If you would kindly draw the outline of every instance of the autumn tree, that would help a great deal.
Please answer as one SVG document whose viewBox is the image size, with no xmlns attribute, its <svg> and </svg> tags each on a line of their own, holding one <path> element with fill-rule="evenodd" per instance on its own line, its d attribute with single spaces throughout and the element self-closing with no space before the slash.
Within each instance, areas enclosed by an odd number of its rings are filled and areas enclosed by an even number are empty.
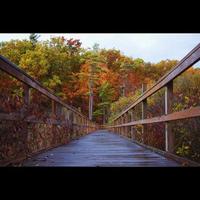
<svg viewBox="0 0 200 200">
<path fill-rule="evenodd" d="M 101 116 L 103 117 L 102 121 L 104 125 L 107 122 L 109 114 L 110 109 L 110 105 L 113 100 L 114 92 L 115 92 L 113 87 L 112 86 L 108 81 L 104 81 L 100 86 L 98 89 L 99 99 L 100 99 L 100 103 L 98 103 L 97 108 L 94 113 L 95 116 Z"/>
<path fill-rule="evenodd" d="M 102 69 L 101 70 L 101 65 L 104 61 L 102 57 L 99 53 L 97 49 L 93 49 L 92 51 L 88 51 L 84 54 L 83 58 L 85 62 L 84 63 L 82 66 L 82 69 L 80 73 L 79 74 L 80 80 L 87 80 L 88 89 L 88 93 L 89 99 L 88 97 L 89 103 L 88 109 L 89 115 L 89 119 L 91 119 L 92 121 L 93 111 L 94 97 L 94 93 L 98 84 L 99 76 L 100 73 Z"/>
<path fill-rule="evenodd" d="M 17 65 L 19 65 L 20 61 L 22 57 L 28 50 L 32 50 L 32 43 L 30 41 L 26 40 L 9 40 L 11 41 L 1 42 L 0 45 L 0 54 L 2 55 L 8 59 L 12 62 Z"/>
</svg>

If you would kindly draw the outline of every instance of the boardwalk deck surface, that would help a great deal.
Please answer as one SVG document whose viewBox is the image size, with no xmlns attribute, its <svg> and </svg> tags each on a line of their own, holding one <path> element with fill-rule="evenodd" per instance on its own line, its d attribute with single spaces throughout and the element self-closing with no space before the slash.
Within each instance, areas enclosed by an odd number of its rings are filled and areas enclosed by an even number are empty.
<svg viewBox="0 0 200 200">
<path fill-rule="evenodd" d="M 66 145 L 64 145 L 40 154 L 28 160 L 24 161 L 23 166 L 81 166 L 85 167 L 89 166 L 93 167 L 97 166 L 104 167 L 164 167 L 179 166 L 176 162 L 168 159 L 145 148 L 117 135 L 104 130 L 99 130 L 101 131 L 97 131 L 73 141 Z"/>
</svg>

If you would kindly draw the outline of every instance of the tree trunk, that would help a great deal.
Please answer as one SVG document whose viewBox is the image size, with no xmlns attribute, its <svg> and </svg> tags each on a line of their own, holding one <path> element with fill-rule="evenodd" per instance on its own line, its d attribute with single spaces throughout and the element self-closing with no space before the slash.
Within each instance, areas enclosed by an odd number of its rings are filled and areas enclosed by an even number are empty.
<svg viewBox="0 0 200 200">
<path fill-rule="evenodd" d="M 92 120 L 93 106 L 93 82 L 92 78 L 93 74 L 93 70 L 91 68 L 90 72 L 89 87 L 89 119 Z"/>
</svg>

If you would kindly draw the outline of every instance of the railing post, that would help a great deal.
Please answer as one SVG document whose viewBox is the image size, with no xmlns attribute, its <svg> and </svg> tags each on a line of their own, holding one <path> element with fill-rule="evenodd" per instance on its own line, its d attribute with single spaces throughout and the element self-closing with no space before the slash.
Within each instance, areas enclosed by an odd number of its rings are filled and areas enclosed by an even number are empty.
<svg viewBox="0 0 200 200">
<path fill-rule="evenodd" d="M 122 122 L 122 117 L 120 117 L 119 119 L 119 123 L 121 126 Z M 122 127 L 119 127 L 119 133 L 121 136 Z"/>
<path fill-rule="evenodd" d="M 125 113 L 122 118 L 123 118 L 123 125 L 125 122 Z M 124 125 L 122 131 L 123 129 L 123 137 L 125 134 L 125 128 Z"/>
<path fill-rule="evenodd" d="M 78 131 L 79 129 L 78 135 L 81 136 L 81 130 L 82 132 L 81 127 L 81 116 L 78 116 Z"/>
<path fill-rule="evenodd" d="M 128 111 L 125 115 L 125 123 L 128 123 L 128 119 L 129 115 L 128 117 Z M 128 128 L 130 127 L 125 127 L 126 133 L 126 137 L 128 137 Z"/>
<path fill-rule="evenodd" d="M 117 120 L 117 125 L 119 125 L 120 124 L 119 117 Z M 117 133 L 119 134 L 119 126 L 117 129 Z"/>
<path fill-rule="evenodd" d="M 86 118 L 86 135 L 88 132 L 88 120 Z"/>
<path fill-rule="evenodd" d="M 123 116 L 123 124 L 126 123 L 126 112 Z M 123 135 L 126 136 L 126 127 L 123 127 Z"/>
<path fill-rule="evenodd" d="M 131 126 L 129 126 L 127 128 L 128 132 L 128 136 L 131 140 Z M 129 111 L 128 114 L 128 122 L 131 122 L 131 111 Z"/>
<path fill-rule="evenodd" d="M 24 84 L 23 87 L 24 92 L 24 96 L 23 99 L 24 97 L 24 102 L 25 106 L 29 106 L 30 102 L 30 87 L 28 85 Z"/>
<path fill-rule="evenodd" d="M 26 115 L 26 112 L 28 115 L 27 111 L 29 111 L 28 108 L 30 104 L 30 88 L 27 84 L 23 84 L 23 101 L 24 105 L 22 107 L 22 111 L 21 109 L 22 113 L 20 114 L 25 115 Z M 28 149 L 28 126 L 29 126 L 28 123 L 24 123 L 23 126 L 23 131 L 27 132 L 26 133 L 25 145 L 24 147 Z"/>
<path fill-rule="evenodd" d="M 73 122 L 74 129 L 73 127 L 74 135 L 75 139 L 77 136 L 77 121 L 76 116 L 77 118 L 76 113 L 74 113 Z"/>
<path fill-rule="evenodd" d="M 121 115 L 120 120 L 120 125 L 123 124 L 123 119 Z M 120 135 L 122 135 L 122 127 L 120 127 Z"/>
<path fill-rule="evenodd" d="M 134 130 L 134 126 L 131 126 L 131 138 L 135 139 Z M 135 110 L 131 109 L 131 122 L 134 121 L 134 111 Z"/>
<path fill-rule="evenodd" d="M 56 115 L 56 103 L 53 99 L 52 101 L 52 114 L 55 115 Z"/>
<path fill-rule="evenodd" d="M 83 117 L 81 115 L 80 120 L 80 128 L 81 134 L 82 136 L 84 131 L 83 128 Z"/>
<path fill-rule="evenodd" d="M 147 113 L 147 99 L 144 99 L 142 102 L 142 119 L 144 119 L 148 116 L 146 115 Z M 142 141 L 145 145 L 146 141 L 146 133 L 147 125 L 142 125 Z M 143 94 L 146 90 L 147 86 L 146 84 L 142 84 L 142 92 Z"/>
<path fill-rule="evenodd" d="M 117 120 L 115 120 L 114 123 L 115 127 L 117 124 Z M 117 128 L 116 126 L 115 131 L 117 134 Z"/>
<path fill-rule="evenodd" d="M 74 112 L 71 112 L 71 120 L 72 126 L 72 130 L 73 140 L 74 138 L 75 132 L 75 128 L 74 121 L 75 117 Z"/>
<path fill-rule="evenodd" d="M 115 120 L 114 123 L 115 127 L 117 124 L 117 120 Z M 117 134 L 117 128 L 114 128 L 114 130 Z"/>
<path fill-rule="evenodd" d="M 173 131 L 172 133 L 172 128 L 169 122 L 166 122 L 165 125 L 165 150 L 168 152 L 173 153 L 174 151 L 174 141 L 175 137 Z M 165 113 L 166 115 L 172 112 L 173 95 L 173 81 L 169 82 L 166 86 L 165 91 Z"/>
<path fill-rule="evenodd" d="M 62 111 L 62 105 L 58 103 L 56 103 L 56 113 L 60 118 Z"/>
<path fill-rule="evenodd" d="M 123 135 L 123 127 L 120 127 L 120 134 Z M 121 122 L 119 123 L 123 124 L 123 115 L 119 118 L 121 118 Z"/>
<path fill-rule="evenodd" d="M 85 119 L 85 134 L 87 134 L 87 119 Z"/>
<path fill-rule="evenodd" d="M 89 132 L 89 120 L 87 118 L 87 135 Z"/>
<path fill-rule="evenodd" d="M 124 130 L 124 135 L 127 136 L 127 127 L 125 125 Z M 126 123 L 127 117 L 127 113 L 125 113 L 124 116 L 124 123 Z"/>
<path fill-rule="evenodd" d="M 119 119 L 120 126 L 123 122 L 122 121 L 122 115 Z M 119 133 L 121 136 L 122 132 L 122 127 L 119 127 Z"/>
<path fill-rule="evenodd" d="M 84 136 L 85 134 L 85 120 L 83 116 L 82 118 L 82 130 Z"/>
<path fill-rule="evenodd" d="M 118 120 L 113 121 L 116 123 L 114 123 L 116 127 L 118 123 Z M 118 128 L 115 128 L 115 132 L 118 133 Z"/>
</svg>

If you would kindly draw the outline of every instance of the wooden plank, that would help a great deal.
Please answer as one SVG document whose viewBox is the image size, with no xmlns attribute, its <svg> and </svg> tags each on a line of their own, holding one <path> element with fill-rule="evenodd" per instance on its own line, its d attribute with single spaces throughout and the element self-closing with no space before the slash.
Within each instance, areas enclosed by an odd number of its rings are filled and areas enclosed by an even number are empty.
<svg viewBox="0 0 200 200">
<path fill-rule="evenodd" d="M 164 157 L 135 143 L 132 142 L 116 134 L 103 130 L 97 131 L 73 141 L 66 145 L 61 146 L 33 157 L 33 158 L 24 161 L 23 166 L 87 166 L 97 166 L 108 167 L 112 166 L 116 167 L 120 166 L 129 167 L 157 167 L 176 166 L 180 166 L 179 163 Z"/>
<path fill-rule="evenodd" d="M 195 107 L 187 109 L 177 112 L 172 113 L 167 115 L 163 115 L 159 117 L 157 117 L 141 120 L 130 122 L 131 123 L 122 124 L 115 126 L 107 126 L 107 128 L 118 127 L 130 126 L 137 125 L 147 124 L 156 123 L 172 121 L 184 119 L 198 117 L 200 116 L 200 106 L 196 107 Z"/>
<path fill-rule="evenodd" d="M 165 157 L 173 160 L 179 163 L 181 163 L 182 166 L 200 166 L 200 164 L 194 161 L 192 161 L 184 157 L 180 157 L 174 154 L 164 151 L 161 150 L 151 146 L 149 146 L 145 144 L 139 142 L 135 140 L 133 142 L 147 149 L 149 149 L 154 152 L 159 154 Z"/>
<path fill-rule="evenodd" d="M 149 97 L 162 88 L 177 77 L 178 76 L 185 71 L 194 64 L 200 60 L 200 42 L 196 47 L 187 54 L 176 66 L 165 75 L 156 82 L 158 83 L 155 84 L 143 94 L 131 105 L 117 116 L 117 117 L 113 119 L 113 121 L 117 119 L 122 115 L 135 106 L 140 103 L 145 99 Z"/>
</svg>

